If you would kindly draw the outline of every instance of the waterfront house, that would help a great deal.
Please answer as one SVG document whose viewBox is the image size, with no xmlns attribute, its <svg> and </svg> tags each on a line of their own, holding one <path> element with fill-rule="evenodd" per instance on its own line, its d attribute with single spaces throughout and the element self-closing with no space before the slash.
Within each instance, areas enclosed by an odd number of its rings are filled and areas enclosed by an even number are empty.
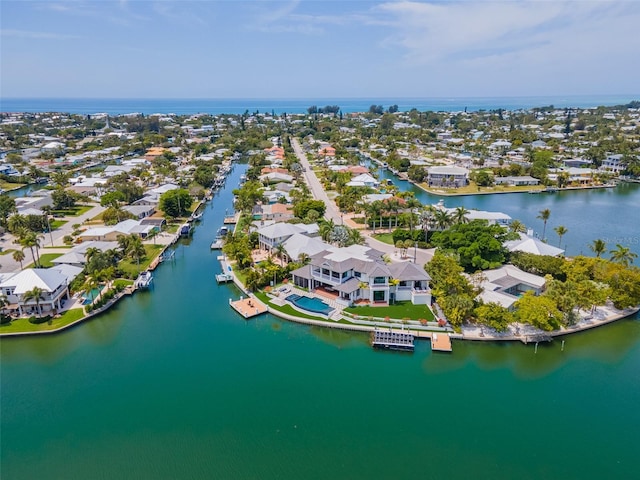
<svg viewBox="0 0 640 480">
<path fill-rule="evenodd" d="M 513 309 L 513 305 L 526 291 L 533 291 L 535 295 L 540 295 L 544 290 L 546 283 L 545 278 L 525 272 L 512 265 L 505 265 L 497 269 L 484 271 L 479 285 L 483 291 L 475 298 L 485 303 L 496 303 L 508 309 Z"/>
<path fill-rule="evenodd" d="M 603 161 L 601 166 L 598 168 L 602 171 L 619 174 L 625 169 L 625 165 L 623 163 L 623 154 L 609 154 Z"/>
<path fill-rule="evenodd" d="M 29 268 L 15 274 L 4 275 L 0 284 L 0 292 L 7 297 L 8 304 L 13 305 L 13 309 L 17 309 L 20 315 L 34 313 L 49 313 L 62 309 L 64 302 L 70 298 L 68 285 L 83 269 L 69 265 L 61 265 L 50 268 Z M 25 294 L 36 287 L 43 291 L 39 303 L 40 312 L 37 312 L 37 302 L 33 299 L 25 298 Z"/>
<path fill-rule="evenodd" d="M 293 282 L 297 286 L 311 290 L 319 290 L 335 296 L 337 302 L 346 306 L 362 301 L 375 305 L 387 305 L 397 300 L 409 300 L 416 304 L 430 304 L 431 296 L 428 284 L 430 277 L 424 270 L 409 262 L 387 265 L 383 260 L 382 252 L 364 245 L 352 245 L 348 247 L 336 247 L 330 246 L 324 250 L 311 256 L 310 263 L 292 272 Z"/>
<path fill-rule="evenodd" d="M 103 252 L 110 250 L 114 250 L 119 248 L 118 243 L 116 242 L 92 241 L 86 241 L 71 248 L 70 251 L 52 260 L 53 265 L 58 265 L 65 264 L 83 268 L 86 263 L 86 252 L 90 249 L 96 249 Z"/>
<path fill-rule="evenodd" d="M 352 180 L 346 183 L 347 186 L 366 187 L 377 188 L 380 182 L 374 178 L 374 177 L 367 173 L 363 173 L 352 178 Z"/>
<path fill-rule="evenodd" d="M 539 184 L 540 180 L 536 178 L 529 176 L 508 176 L 504 177 L 495 177 L 495 184 L 503 184 L 511 186 L 534 186 Z"/>
<path fill-rule="evenodd" d="M 437 166 L 428 168 L 428 173 L 427 182 L 429 186 L 433 186 L 453 188 L 457 188 L 465 186 L 469 183 L 469 170 L 463 167 L 449 166 Z"/>
</svg>

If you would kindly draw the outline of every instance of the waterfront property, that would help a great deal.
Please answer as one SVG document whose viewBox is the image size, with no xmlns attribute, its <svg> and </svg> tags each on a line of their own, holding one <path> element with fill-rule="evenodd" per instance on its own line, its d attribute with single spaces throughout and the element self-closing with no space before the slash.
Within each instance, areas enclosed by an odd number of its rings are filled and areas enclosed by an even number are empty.
<svg viewBox="0 0 640 480">
<path fill-rule="evenodd" d="M 308 235 L 316 235 L 319 230 L 318 224 L 293 224 L 278 222 L 258 229 L 260 249 L 271 251 L 275 249 L 279 245 L 283 243 L 296 233 L 302 233 Z"/>
<path fill-rule="evenodd" d="M 301 309 L 311 312 L 323 314 L 328 316 L 335 310 L 330 307 L 324 302 L 318 298 L 312 297 L 308 297 L 296 294 L 291 294 L 284 299 Z"/>
<path fill-rule="evenodd" d="M 533 291 L 535 295 L 541 294 L 544 290 L 546 283 L 545 278 L 525 272 L 512 265 L 505 265 L 497 269 L 482 271 L 482 278 L 479 285 L 482 291 L 476 298 L 486 303 L 496 303 L 508 309 L 512 309 L 515 302 L 527 291 Z"/>
<path fill-rule="evenodd" d="M 388 265 L 382 260 L 383 253 L 368 246 L 353 245 L 348 247 L 330 247 L 312 256 L 309 264 L 292 271 L 293 283 L 297 286 L 311 290 L 318 290 L 335 297 L 336 302 L 344 306 L 349 306 L 355 303 L 368 303 L 376 305 L 387 305 L 397 300 L 410 300 L 415 304 L 430 304 L 431 294 L 428 285 L 430 278 L 426 272 L 413 263 L 403 262 Z"/>
<path fill-rule="evenodd" d="M 468 185 L 469 181 L 469 170 L 463 167 L 449 166 L 437 166 L 428 168 L 428 173 L 427 182 L 429 186 L 456 188 Z"/>
<path fill-rule="evenodd" d="M 558 256 L 563 254 L 564 250 L 546 243 L 537 238 L 527 235 L 523 233 L 519 233 L 519 239 L 505 242 L 504 246 L 511 252 L 515 252 L 516 251 L 541 255 Z"/>
<path fill-rule="evenodd" d="M 32 313 L 39 314 L 61 310 L 65 302 L 70 300 L 69 283 L 81 272 L 81 268 L 68 265 L 61 265 L 50 268 L 25 269 L 18 273 L 0 274 L 0 292 L 6 297 L 9 304 L 8 309 L 16 311 L 21 315 Z M 40 290 L 40 294 L 37 298 L 31 294 L 36 288 Z"/>
</svg>

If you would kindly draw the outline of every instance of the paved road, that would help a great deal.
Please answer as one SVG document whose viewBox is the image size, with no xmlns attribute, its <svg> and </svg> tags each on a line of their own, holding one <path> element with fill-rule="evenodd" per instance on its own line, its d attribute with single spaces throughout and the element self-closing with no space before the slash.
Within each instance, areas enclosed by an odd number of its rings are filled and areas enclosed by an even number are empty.
<svg viewBox="0 0 640 480">
<path fill-rule="evenodd" d="M 291 143 L 294 151 L 304 169 L 303 174 L 312 194 L 315 198 L 324 202 L 326 206 L 325 217 L 333 220 L 335 224 L 342 224 L 342 217 L 340 212 L 334 201 L 330 200 L 327 194 L 310 165 L 306 155 L 302 149 L 297 138 L 291 138 Z M 387 244 L 369 236 L 370 232 L 362 231 L 365 236 L 366 245 L 388 254 L 394 260 L 400 260 L 397 250 L 394 246 Z M 416 254 L 416 263 L 423 265 L 431 260 L 435 249 L 417 249 Z M 410 249 L 408 253 L 409 257 L 413 259 L 414 253 L 414 249 Z"/>
<path fill-rule="evenodd" d="M 314 198 L 323 201 L 326 206 L 325 218 L 333 220 L 337 224 L 341 224 L 341 215 L 335 203 L 328 196 L 310 165 L 305 153 L 302 149 L 297 138 L 291 138 L 291 143 L 295 153 L 304 169 L 303 174 Z"/>
<path fill-rule="evenodd" d="M 53 246 L 64 247 L 63 237 L 72 233 L 74 224 L 83 224 L 84 222 L 93 218 L 105 210 L 105 208 L 98 205 L 92 208 L 83 214 L 76 217 L 72 216 L 63 218 L 68 222 L 50 234 L 45 234 L 41 241 L 43 247 L 52 247 L 51 239 L 53 238 Z M 0 272 L 15 272 L 20 270 L 20 264 L 13 259 L 13 252 L 0 256 Z M 0 241 L 0 247 L 4 250 L 17 250 L 21 248 L 18 244 L 14 242 L 15 237 L 7 232 Z M 25 259 L 22 266 L 32 263 L 31 253 L 29 249 L 24 249 Z M 65 252 L 65 250 L 51 249 L 41 249 L 39 253 L 58 253 Z"/>
</svg>

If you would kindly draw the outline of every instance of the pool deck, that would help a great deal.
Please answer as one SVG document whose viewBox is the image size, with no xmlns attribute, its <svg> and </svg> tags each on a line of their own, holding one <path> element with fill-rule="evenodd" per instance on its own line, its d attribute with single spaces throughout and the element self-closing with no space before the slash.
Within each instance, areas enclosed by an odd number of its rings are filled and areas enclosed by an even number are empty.
<svg viewBox="0 0 640 480">
<path fill-rule="evenodd" d="M 255 298 L 249 297 L 251 298 L 242 298 L 239 300 L 233 301 L 229 300 L 230 306 L 246 319 L 254 317 L 268 312 L 268 307 L 259 300 Z"/>
</svg>

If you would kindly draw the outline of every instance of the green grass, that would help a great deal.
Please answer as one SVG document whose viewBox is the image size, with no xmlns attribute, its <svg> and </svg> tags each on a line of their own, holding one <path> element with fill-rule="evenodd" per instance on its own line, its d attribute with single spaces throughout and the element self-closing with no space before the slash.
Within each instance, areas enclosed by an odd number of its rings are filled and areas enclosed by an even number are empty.
<svg viewBox="0 0 640 480">
<path fill-rule="evenodd" d="M 19 189 L 27 184 L 17 183 L 10 183 L 3 180 L 0 180 L 0 188 L 7 191 Z"/>
<path fill-rule="evenodd" d="M 55 215 L 74 216 L 78 216 L 83 214 L 90 210 L 94 206 L 88 205 L 77 205 L 67 209 L 56 210 L 52 210 L 52 214 Z"/>
<path fill-rule="evenodd" d="M 269 305 L 269 307 L 273 309 L 281 312 L 287 314 L 297 317 L 308 319 L 326 321 L 332 323 L 338 323 L 331 320 L 327 320 L 326 318 L 304 314 L 296 310 L 290 305 L 287 304 L 282 306 L 276 305 L 269 302 L 270 300 L 266 293 L 262 292 L 254 292 L 255 296 L 259 299 L 264 303 Z M 347 321 L 342 323 L 348 323 Z"/>
<path fill-rule="evenodd" d="M 50 221 L 50 224 L 51 230 L 55 230 L 68 223 L 68 221 L 62 220 L 52 220 L 54 221 Z"/>
<path fill-rule="evenodd" d="M 382 242 L 390 245 L 394 245 L 392 235 L 391 233 L 377 233 L 372 235 L 372 237 Z"/>
<path fill-rule="evenodd" d="M 22 318 L 13 320 L 9 323 L 0 325 L 0 334 L 6 333 L 27 332 L 32 332 L 52 330 L 65 326 L 85 316 L 82 308 L 78 308 L 65 311 L 59 318 L 55 318 L 47 322 L 37 324 L 33 324 L 29 322 L 28 318 Z"/>
<path fill-rule="evenodd" d="M 414 305 L 409 301 L 404 302 L 397 302 L 396 304 L 388 306 L 362 306 L 345 308 L 344 311 L 355 315 L 366 317 L 370 316 L 379 317 L 389 317 L 395 319 L 402 319 L 407 318 L 414 320 L 425 319 L 429 321 L 434 321 L 434 316 L 430 308 L 425 305 Z"/>
<path fill-rule="evenodd" d="M 420 184 L 421 187 L 429 192 L 437 194 L 453 195 L 472 194 L 481 194 L 515 192 L 527 192 L 533 190 L 545 190 L 545 185 L 529 186 L 519 186 L 497 185 L 486 187 L 478 187 L 472 180 L 467 186 L 456 188 L 452 188 L 429 186 L 425 183 Z"/>
<path fill-rule="evenodd" d="M 127 259 L 121 261 L 118 266 L 123 273 L 123 275 L 129 278 L 133 278 L 137 277 L 138 273 L 147 269 L 152 261 L 159 253 L 163 246 L 161 245 L 149 245 L 145 244 L 144 246 L 146 253 L 145 259 L 140 259 L 139 267 L 135 260 Z"/>
<path fill-rule="evenodd" d="M 134 284 L 133 280 L 125 279 L 117 279 L 113 282 L 113 286 L 117 288 L 118 286 L 126 287 Z"/>
<path fill-rule="evenodd" d="M 46 253 L 40 255 L 40 263 L 42 267 L 47 268 L 54 266 L 55 265 L 51 262 L 55 259 L 63 255 L 64 254 L 58 253 Z"/>
</svg>

